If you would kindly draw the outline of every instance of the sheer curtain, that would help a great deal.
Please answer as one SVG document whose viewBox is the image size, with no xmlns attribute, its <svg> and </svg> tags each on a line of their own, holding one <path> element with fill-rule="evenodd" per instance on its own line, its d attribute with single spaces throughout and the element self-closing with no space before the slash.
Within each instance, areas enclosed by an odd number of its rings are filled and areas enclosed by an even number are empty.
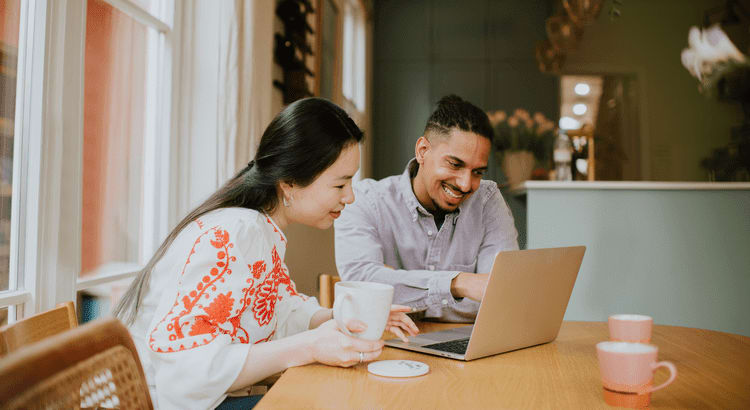
<svg viewBox="0 0 750 410">
<path fill-rule="evenodd" d="M 173 156 L 173 202 L 169 210 L 170 226 L 174 226 L 182 217 L 205 199 L 252 159 L 263 131 L 272 118 L 273 23 L 275 18 L 275 0 L 229 0 L 217 2 L 212 0 L 183 0 L 179 22 L 180 41 L 176 77 L 179 97 L 175 128 L 177 136 Z"/>
<path fill-rule="evenodd" d="M 219 185 L 228 179 L 247 164 L 254 156 L 260 139 L 265 128 L 273 117 L 271 110 L 272 86 L 272 55 L 274 8 L 275 2 L 271 0 L 248 1 L 234 0 L 219 3 L 221 7 L 220 20 L 227 24 L 220 25 L 219 45 L 218 116 L 218 181 Z"/>
</svg>

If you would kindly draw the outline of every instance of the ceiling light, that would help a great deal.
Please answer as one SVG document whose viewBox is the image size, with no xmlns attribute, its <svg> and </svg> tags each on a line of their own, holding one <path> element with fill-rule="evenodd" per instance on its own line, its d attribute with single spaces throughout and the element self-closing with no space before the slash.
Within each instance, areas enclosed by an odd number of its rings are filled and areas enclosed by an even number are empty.
<svg viewBox="0 0 750 410">
<path fill-rule="evenodd" d="M 584 96 L 589 94 L 590 90 L 590 86 L 588 84 L 581 82 L 582 83 L 577 83 L 574 88 L 574 92 L 578 95 Z"/>
<path fill-rule="evenodd" d="M 560 118 L 559 123 L 559 127 L 564 130 L 580 129 L 582 127 L 581 126 L 580 122 L 573 118 L 571 117 L 565 116 Z"/>
<path fill-rule="evenodd" d="M 586 113 L 587 112 L 587 108 L 586 104 L 580 103 L 576 104 L 572 107 L 572 109 L 573 113 L 577 115 L 582 115 Z"/>
</svg>

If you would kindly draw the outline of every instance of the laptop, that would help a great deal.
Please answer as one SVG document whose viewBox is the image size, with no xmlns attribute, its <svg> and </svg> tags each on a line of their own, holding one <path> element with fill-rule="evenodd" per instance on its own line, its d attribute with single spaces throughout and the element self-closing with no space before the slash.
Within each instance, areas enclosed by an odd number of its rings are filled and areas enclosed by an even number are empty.
<svg viewBox="0 0 750 410">
<path fill-rule="evenodd" d="M 391 339 L 384 342 L 387 346 L 436 355 L 453 359 L 468 361 L 510 351 L 551 342 L 557 337 L 585 252 L 585 246 L 569 247 L 498 252 L 489 276 L 487 287 L 474 324 L 436 332 L 430 332 L 409 338 L 409 344 L 398 339 Z"/>
</svg>

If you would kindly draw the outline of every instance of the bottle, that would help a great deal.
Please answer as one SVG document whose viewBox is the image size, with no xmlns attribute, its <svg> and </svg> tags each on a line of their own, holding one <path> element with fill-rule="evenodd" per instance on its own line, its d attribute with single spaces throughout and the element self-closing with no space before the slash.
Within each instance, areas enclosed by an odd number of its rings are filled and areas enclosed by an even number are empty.
<svg viewBox="0 0 750 410">
<path fill-rule="evenodd" d="M 556 180 L 561 181 L 572 181 L 572 175 L 571 163 L 572 155 L 572 146 L 569 138 L 564 131 L 560 130 L 554 144 L 553 154 L 553 158 L 555 165 L 555 172 Z"/>
</svg>

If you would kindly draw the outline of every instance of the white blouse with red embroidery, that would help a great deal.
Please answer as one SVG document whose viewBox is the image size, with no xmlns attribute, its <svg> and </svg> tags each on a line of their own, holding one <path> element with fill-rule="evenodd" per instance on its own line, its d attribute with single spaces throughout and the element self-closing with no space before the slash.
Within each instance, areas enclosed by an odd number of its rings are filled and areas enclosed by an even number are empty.
<svg viewBox="0 0 750 410">
<path fill-rule="evenodd" d="M 224 400 L 227 390 L 237 377 L 245 362 L 249 345 L 280 338 L 307 330 L 312 315 L 321 308 L 315 299 L 297 293 L 283 262 L 287 239 L 272 219 L 263 213 L 243 208 L 224 208 L 206 214 L 188 225 L 178 236 L 154 268 L 135 322 L 130 329 L 141 358 L 155 404 L 162 409 L 214 408 Z"/>
</svg>

